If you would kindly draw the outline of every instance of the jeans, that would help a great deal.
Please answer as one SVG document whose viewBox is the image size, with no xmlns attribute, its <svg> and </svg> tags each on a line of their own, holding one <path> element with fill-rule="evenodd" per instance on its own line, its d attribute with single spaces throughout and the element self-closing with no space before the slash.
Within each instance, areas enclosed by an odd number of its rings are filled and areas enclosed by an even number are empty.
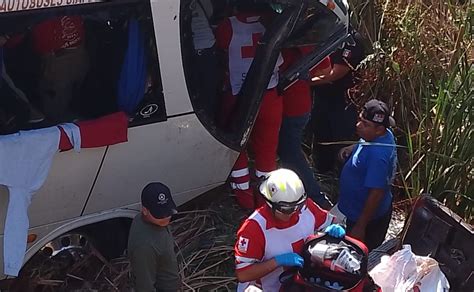
<svg viewBox="0 0 474 292">
<path fill-rule="evenodd" d="M 354 140 L 355 128 L 357 117 L 357 112 L 354 106 L 346 104 L 346 90 L 343 88 L 335 88 L 331 86 L 329 90 L 325 90 L 320 93 L 316 87 L 315 92 L 314 105 L 312 115 L 313 143 L 313 158 L 316 168 L 321 172 L 326 172 L 332 170 L 336 164 L 336 158 L 340 149 L 347 145 L 320 145 L 319 142 L 329 142 Z"/>
<path fill-rule="evenodd" d="M 310 112 L 303 115 L 294 117 L 283 117 L 282 125 L 280 129 L 279 138 L 278 154 L 280 158 L 283 167 L 290 169 L 296 172 L 302 181 L 304 185 L 307 195 L 319 204 L 323 198 L 320 192 L 320 188 L 315 178 L 312 170 L 302 150 L 301 144 L 302 142 L 303 132 L 310 118 Z"/>
<path fill-rule="evenodd" d="M 392 204 L 389 210 L 383 215 L 378 218 L 372 220 L 367 224 L 365 232 L 365 237 L 364 242 L 369 250 L 370 251 L 380 246 L 384 241 L 390 222 L 392 215 Z M 350 233 L 351 229 L 355 226 L 356 222 L 351 220 L 347 219 L 346 224 L 346 232 Z"/>
</svg>

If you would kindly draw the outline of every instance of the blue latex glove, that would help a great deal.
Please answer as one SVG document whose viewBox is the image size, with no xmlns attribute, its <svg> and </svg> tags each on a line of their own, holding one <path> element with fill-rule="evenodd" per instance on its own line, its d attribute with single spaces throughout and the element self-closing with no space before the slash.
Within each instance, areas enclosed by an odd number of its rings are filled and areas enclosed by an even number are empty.
<svg viewBox="0 0 474 292">
<path fill-rule="evenodd" d="M 304 261 L 304 260 L 301 256 L 296 253 L 287 253 L 275 257 L 276 263 L 280 266 L 288 266 L 303 267 Z"/>
<path fill-rule="evenodd" d="M 341 226 L 337 224 L 332 224 L 330 225 L 323 231 L 333 237 L 338 238 L 342 238 L 344 237 L 346 233 L 344 228 Z"/>
</svg>

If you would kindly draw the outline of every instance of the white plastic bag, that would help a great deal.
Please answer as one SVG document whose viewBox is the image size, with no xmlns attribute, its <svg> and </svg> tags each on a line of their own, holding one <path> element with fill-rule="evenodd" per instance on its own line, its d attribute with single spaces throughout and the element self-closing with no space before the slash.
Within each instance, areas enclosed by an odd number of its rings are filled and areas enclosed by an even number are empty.
<svg viewBox="0 0 474 292">
<path fill-rule="evenodd" d="M 429 257 L 424 257 L 413 254 L 410 245 L 404 245 L 402 249 L 391 256 L 386 256 L 382 257 L 381 262 L 373 269 L 369 273 L 377 285 L 381 287 L 382 292 L 440 292 L 449 291 L 449 284 L 445 276 L 440 269 L 436 260 Z"/>
</svg>

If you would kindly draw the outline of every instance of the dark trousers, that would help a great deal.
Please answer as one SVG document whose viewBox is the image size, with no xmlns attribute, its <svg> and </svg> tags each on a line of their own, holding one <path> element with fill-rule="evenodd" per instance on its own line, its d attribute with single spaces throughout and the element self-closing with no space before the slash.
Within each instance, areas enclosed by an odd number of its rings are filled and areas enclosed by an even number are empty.
<svg viewBox="0 0 474 292">
<path fill-rule="evenodd" d="M 17 131 L 24 126 L 28 119 L 30 114 L 29 110 L 29 106 L 27 102 L 17 96 L 16 92 L 0 77 L 0 134 L 9 134 L 13 133 Z"/>
<path fill-rule="evenodd" d="M 198 107 L 199 107 L 205 110 L 210 119 L 213 120 L 217 110 L 217 97 L 218 89 L 221 79 L 219 75 L 218 61 L 216 53 L 215 47 L 195 51 L 195 66 L 196 70 L 194 79 L 196 83 L 199 93 Z"/>
<path fill-rule="evenodd" d="M 385 213 L 385 214 L 378 218 L 373 220 L 368 223 L 365 232 L 365 238 L 364 242 L 370 251 L 376 248 L 382 244 L 385 238 L 388 229 L 392 214 L 392 207 Z M 346 232 L 350 233 L 351 229 L 355 226 L 356 222 L 347 219 L 346 224 Z"/>
<path fill-rule="evenodd" d="M 309 197 L 319 204 L 323 202 L 321 202 L 320 188 L 315 178 L 312 170 L 303 152 L 301 145 L 304 130 L 310 118 L 310 114 L 308 113 L 303 115 L 290 117 L 284 115 L 279 133 L 278 153 L 283 167 L 288 168 L 296 172 L 303 182 L 305 190 Z"/>
<path fill-rule="evenodd" d="M 331 142 L 352 140 L 355 133 L 355 126 L 357 118 L 357 113 L 355 107 L 351 104 L 346 104 L 346 90 L 343 88 L 338 88 L 334 86 L 327 86 L 324 90 L 314 87 L 314 104 L 312 114 L 312 119 L 311 123 L 313 132 L 313 150 L 312 152 L 314 164 L 318 171 L 323 173 L 332 170 L 335 165 L 338 152 L 342 147 L 347 146 L 338 144 L 332 145 L 321 145 L 320 142 Z"/>
</svg>

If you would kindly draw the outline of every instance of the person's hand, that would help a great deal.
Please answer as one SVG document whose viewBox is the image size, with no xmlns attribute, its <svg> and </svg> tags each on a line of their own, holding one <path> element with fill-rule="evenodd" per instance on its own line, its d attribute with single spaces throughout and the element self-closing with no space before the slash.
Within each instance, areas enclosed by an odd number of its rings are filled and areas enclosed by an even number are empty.
<svg viewBox="0 0 474 292">
<path fill-rule="evenodd" d="M 275 257 L 275 260 L 278 266 L 286 266 L 291 267 L 289 266 L 298 267 L 303 267 L 304 261 L 304 260 L 301 256 L 296 253 L 287 253 Z"/>
<path fill-rule="evenodd" d="M 340 225 L 336 224 L 332 224 L 327 227 L 325 227 L 327 228 L 323 231 L 333 237 L 338 238 L 342 238 L 344 237 L 346 233 L 344 228 Z"/>
<path fill-rule="evenodd" d="M 361 241 L 364 241 L 365 239 L 365 231 L 366 227 L 360 224 L 356 224 L 351 230 L 349 233 L 350 236 L 357 239 Z"/>
<path fill-rule="evenodd" d="M 338 158 L 341 162 L 345 162 L 350 156 L 353 150 L 354 146 L 355 145 L 351 145 L 346 147 L 345 147 L 340 150 L 338 154 Z"/>
</svg>

